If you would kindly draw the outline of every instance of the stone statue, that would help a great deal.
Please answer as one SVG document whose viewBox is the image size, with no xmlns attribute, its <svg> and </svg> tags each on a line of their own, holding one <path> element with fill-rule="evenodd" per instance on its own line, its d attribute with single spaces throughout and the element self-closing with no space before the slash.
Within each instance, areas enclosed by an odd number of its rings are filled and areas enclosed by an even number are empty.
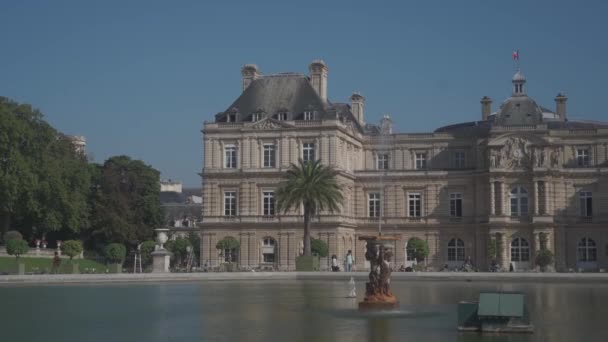
<svg viewBox="0 0 608 342">
<path fill-rule="evenodd" d="M 551 167 L 558 167 L 559 165 L 559 148 L 555 147 L 554 147 L 550 155 L 550 161 Z"/>
<path fill-rule="evenodd" d="M 543 147 L 539 148 L 535 154 L 535 158 L 536 166 L 539 167 L 544 167 L 545 163 L 545 152 Z"/>
<path fill-rule="evenodd" d="M 364 236 L 359 239 L 367 241 L 367 251 L 365 255 L 366 259 L 370 262 L 370 267 L 369 280 L 366 284 L 365 300 L 359 304 L 359 309 L 390 309 L 397 306 L 397 301 L 390 289 L 390 277 L 392 272 L 390 262 L 393 255 L 392 248 L 396 238 L 377 236 Z"/>
</svg>

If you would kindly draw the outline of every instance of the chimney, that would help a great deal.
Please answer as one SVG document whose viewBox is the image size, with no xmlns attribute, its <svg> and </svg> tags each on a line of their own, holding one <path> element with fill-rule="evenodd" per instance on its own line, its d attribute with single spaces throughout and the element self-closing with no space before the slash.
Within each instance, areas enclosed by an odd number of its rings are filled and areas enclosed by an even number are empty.
<svg viewBox="0 0 608 342">
<path fill-rule="evenodd" d="M 563 94 L 560 91 L 555 98 L 556 106 L 556 114 L 558 115 L 559 119 L 565 121 L 566 119 L 566 107 L 567 97 Z"/>
<path fill-rule="evenodd" d="M 241 68 L 242 80 L 242 90 L 244 91 L 253 81 L 261 76 L 258 69 L 257 65 L 253 64 L 246 64 Z"/>
<path fill-rule="evenodd" d="M 312 61 L 312 62 L 309 66 L 310 77 L 310 81 L 312 86 L 320 97 L 323 102 L 327 102 L 327 80 L 328 70 L 327 66 L 323 60 L 316 59 Z"/>
<path fill-rule="evenodd" d="M 357 92 L 354 92 L 350 98 L 351 102 L 351 111 L 354 116 L 358 122 L 362 125 L 364 124 L 364 109 L 365 99 L 362 95 Z"/>
<path fill-rule="evenodd" d="M 482 106 L 481 107 L 482 121 L 487 121 L 491 112 L 491 108 L 492 100 L 489 96 L 484 96 L 481 100 L 480 102 Z"/>
<path fill-rule="evenodd" d="M 384 135 L 388 135 L 392 134 L 392 121 L 389 114 L 385 114 L 381 120 L 380 121 L 380 126 L 381 134 Z"/>
</svg>

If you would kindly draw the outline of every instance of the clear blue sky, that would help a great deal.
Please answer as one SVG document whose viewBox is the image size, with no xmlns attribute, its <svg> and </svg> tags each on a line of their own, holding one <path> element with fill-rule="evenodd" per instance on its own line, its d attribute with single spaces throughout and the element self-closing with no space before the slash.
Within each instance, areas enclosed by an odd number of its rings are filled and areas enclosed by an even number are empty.
<svg viewBox="0 0 608 342">
<path fill-rule="evenodd" d="M 201 127 L 204 120 L 212 120 L 214 114 L 227 108 L 240 93 L 240 66 L 255 62 L 265 74 L 289 71 L 308 73 L 307 66 L 312 59 L 323 58 L 329 66 L 328 93 L 333 102 L 347 102 L 352 91 L 360 91 L 366 98 L 366 121 L 375 123 L 384 113 L 391 113 L 397 132 L 431 131 L 441 125 L 479 119 L 480 111 L 479 99 L 486 94 L 494 99 L 493 110 L 510 94 L 514 67 L 510 52 L 520 48 L 521 66 L 528 80 L 528 93 L 544 106 L 554 109 L 553 97 L 560 91 L 567 92 L 569 117 L 608 120 L 605 98 L 608 92 L 608 5 L 606 1 L 398 1 L 388 3 L 377 1 L 222 1 L 160 1 L 47 1 L 3 0 L 0 9 L 0 95 L 39 107 L 50 123 L 65 133 L 85 135 L 96 163 L 122 153 L 142 160 L 161 171 L 162 177 L 182 180 L 186 186 L 199 186 L 202 161 Z"/>
</svg>

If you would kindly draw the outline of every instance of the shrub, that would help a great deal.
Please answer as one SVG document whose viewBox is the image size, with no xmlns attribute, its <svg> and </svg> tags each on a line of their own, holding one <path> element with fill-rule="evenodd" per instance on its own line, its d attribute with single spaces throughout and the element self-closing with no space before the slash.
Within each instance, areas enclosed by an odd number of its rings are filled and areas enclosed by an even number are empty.
<svg viewBox="0 0 608 342">
<path fill-rule="evenodd" d="M 124 245 L 117 243 L 111 243 L 105 247 L 104 253 L 107 259 L 112 263 L 122 263 L 124 260 L 126 256 L 126 248 Z"/>
<path fill-rule="evenodd" d="M 6 244 L 6 250 L 9 255 L 15 255 L 17 260 L 18 260 L 21 255 L 25 254 L 29 251 L 29 247 L 26 241 L 22 240 L 14 239 L 10 240 L 8 240 Z"/>
<path fill-rule="evenodd" d="M 191 246 L 190 241 L 185 238 L 176 238 L 178 239 L 168 241 L 165 246 L 173 255 L 173 256 L 179 265 L 182 261 L 187 255 L 187 248 Z"/>
<path fill-rule="evenodd" d="M 5 232 L 3 237 L 3 241 L 6 243 L 11 240 L 23 240 L 23 238 L 22 234 L 18 231 L 14 230 L 10 230 L 10 231 Z"/>
<path fill-rule="evenodd" d="M 326 242 L 320 239 L 311 238 L 311 250 L 313 254 L 316 254 L 321 257 L 327 257 L 329 252 L 329 250 L 328 246 Z"/>
<path fill-rule="evenodd" d="M 147 264 L 151 262 L 152 258 L 151 253 L 155 250 L 156 246 L 156 242 L 152 240 L 147 240 L 149 241 L 144 241 L 141 245 L 140 253 L 141 253 L 142 262 L 143 264 Z"/>
<path fill-rule="evenodd" d="M 487 247 L 488 258 L 489 258 L 491 262 L 492 260 L 496 261 L 498 258 L 498 256 L 502 254 L 503 247 L 502 244 L 502 240 L 500 234 L 501 233 L 496 233 L 494 236 L 490 237 L 490 240 Z"/>
<path fill-rule="evenodd" d="M 407 248 L 407 253 L 413 255 L 417 262 L 421 262 L 428 256 L 429 252 L 429 248 L 428 243 L 424 240 L 417 238 L 413 238 L 408 241 Z"/>
<path fill-rule="evenodd" d="M 544 249 L 540 249 L 537 253 L 535 260 L 536 265 L 537 265 L 544 271 L 546 267 L 550 265 L 553 261 L 553 254 L 550 250 Z"/>
<path fill-rule="evenodd" d="M 73 257 L 77 256 L 81 253 L 83 252 L 83 246 L 81 241 L 73 240 L 67 240 L 69 241 L 65 241 L 61 246 L 61 249 L 62 253 L 70 257 L 70 260 L 73 260 Z"/>
</svg>

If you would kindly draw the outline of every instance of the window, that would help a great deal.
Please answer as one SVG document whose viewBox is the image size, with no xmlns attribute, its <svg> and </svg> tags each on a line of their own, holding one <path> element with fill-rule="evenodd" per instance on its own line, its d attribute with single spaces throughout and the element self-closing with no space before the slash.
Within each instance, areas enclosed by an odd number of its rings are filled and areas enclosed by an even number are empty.
<svg viewBox="0 0 608 342">
<path fill-rule="evenodd" d="M 578 246 L 577 260 L 580 262 L 597 262 L 597 249 L 595 241 L 589 238 L 585 237 L 579 241 Z"/>
<path fill-rule="evenodd" d="M 426 153 L 416 153 L 415 156 L 415 165 L 416 169 L 426 169 L 427 166 Z"/>
<path fill-rule="evenodd" d="M 592 192 L 588 191 L 580 191 L 579 194 L 580 211 L 580 215 L 583 217 L 591 217 L 592 215 Z"/>
<path fill-rule="evenodd" d="M 530 250 L 528 242 L 522 238 L 515 238 L 511 243 L 511 261 L 518 262 L 528 262 L 530 259 Z"/>
<path fill-rule="evenodd" d="M 251 121 L 254 122 L 258 121 L 260 118 L 260 114 L 256 113 L 253 113 L 251 117 Z"/>
<path fill-rule="evenodd" d="M 385 153 L 381 153 L 377 155 L 377 169 L 380 170 L 385 170 L 389 168 L 389 155 Z"/>
<path fill-rule="evenodd" d="M 590 166 L 590 154 L 588 149 L 577 149 L 576 151 L 577 165 L 580 167 L 585 167 Z"/>
<path fill-rule="evenodd" d="M 225 192 L 224 193 L 224 215 L 227 216 L 236 216 L 236 192 L 234 191 L 227 191 Z"/>
<path fill-rule="evenodd" d="M 448 244 L 448 261 L 464 261 L 465 259 L 465 249 L 464 242 L 460 239 L 451 239 Z"/>
<path fill-rule="evenodd" d="M 303 120 L 308 120 L 306 121 L 313 120 L 313 112 L 311 111 L 305 111 L 303 114 Z"/>
<path fill-rule="evenodd" d="M 274 216 L 275 212 L 275 207 L 274 192 L 270 191 L 264 191 L 263 194 L 263 215 L 266 216 Z"/>
<path fill-rule="evenodd" d="M 285 112 L 279 112 L 277 115 L 277 120 L 282 121 L 288 120 L 287 119 L 287 113 Z"/>
<path fill-rule="evenodd" d="M 262 248 L 262 250 L 263 262 L 268 263 L 274 263 L 275 261 L 275 240 L 272 238 L 268 237 L 263 239 Z"/>
<path fill-rule="evenodd" d="M 421 215 L 421 194 L 419 193 L 410 193 L 409 195 L 408 193 L 409 213 L 409 217 L 420 217 Z"/>
<path fill-rule="evenodd" d="M 380 194 L 378 193 L 369 193 L 368 195 L 369 217 L 375 218 L 380 217 Z"/>
<path fill-rule="evenodd" d="M 450 196 L 450 216 L 455 217 L 462 217 L 462 194 L 460 193 L 451 193 Z"/>
<path fill-rule="evenodd" d="M 275 167 L 275 145 L 273 144 L 264 144 L 263 149 L 263 167 L 265 167 L 270 168 Z"/>
<path fill-rule="evenodd" d="M 315 159 L 315 147 L 314 143 L 304 143 L 303 146 L 303 153 L 302 157 L 303 161 L 307 162 L 308 161 L 314 161 Z"/>
<path fill-rule="evenodd" d="M 226 145 L 225 148 L 225 168 L 236 168 L 237 166 L 237 155 L 236 146 L 234 145 Z"/>
<path fill-rule="evenodd" d="M 511 216 L 528 216 L 528 192 L 524 187 L 518 186 L 511 190 L 510 196 L 511 208 Z"/>
<path fill-rule="evenodd" d="M 236 114 L 228 114 L 226 118 L 226 122 L 236 122 Z"/>
<path fill-rule="evenodd" d="M 458 151 L 454 152 L 454 167 L 457 168 L 464 168 L 465 166 L 465 155 L 464 151 Z"/>
</svg>

